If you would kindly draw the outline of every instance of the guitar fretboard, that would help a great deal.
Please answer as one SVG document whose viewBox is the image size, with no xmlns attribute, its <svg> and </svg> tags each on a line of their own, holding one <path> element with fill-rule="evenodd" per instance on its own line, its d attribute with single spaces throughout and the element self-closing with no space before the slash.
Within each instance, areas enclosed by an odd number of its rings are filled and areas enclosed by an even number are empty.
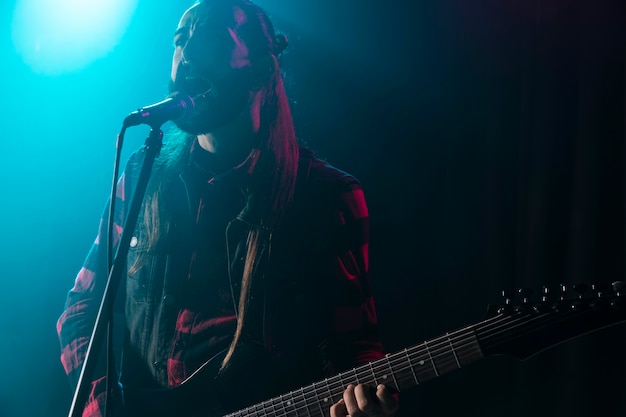
<svg viewBox="0 0 626 417">
<path fill-rule="evenodd" d="M 473 325 L 384 357 L 380 359 L 310 385 L 241 410 L 223 417 L 268 417 L 301 416 L 306 417 L 329 416 L 330 406 L 340 399 L 347 385 L 357 383 L 384 384 L 397 390 L 402 391 L 467 365 L 483 357 L 475 334 Z"/>
</svg>

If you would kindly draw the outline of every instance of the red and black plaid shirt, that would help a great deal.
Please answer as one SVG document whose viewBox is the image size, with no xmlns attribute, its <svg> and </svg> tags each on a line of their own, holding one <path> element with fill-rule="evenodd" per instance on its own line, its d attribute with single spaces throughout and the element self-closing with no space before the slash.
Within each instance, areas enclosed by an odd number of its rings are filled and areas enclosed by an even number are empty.
<svg viewBox="0 0 626 417">
<path fill-rule="evenodd" d="M 337 197 L 339 201 L 335 218 L 338 226 L 344 229 L 347 245 L 339 245 L 338 251 L 332 255 L 340 297 L 334 306 L 335 327 L 332 331 L 340 338 L 348 334 L 360 334 L 361 329 L 375 329 L 376 315 L 373 299 L 369 288 L 368 261 L 369 225 L 367 207 L 362 189 L 356 179 L 314 158 L 314 164 L 323 175 L 331 176 L 332 181 L 344 183 L 342 190 Z M 72 381 L 76 382 L 85 356 L 106 275 L 104 267 L 106 258 L 106 209 L 96 239 L 69 293 L 65 310 L 58 321 L 57 328 L 62 347 L 61 361 L 66 372 Z M 191 308 L 180 308 L 177 314 L 170 358 L 167 362 L 168 382 L 170 386 L 177 385 L 190 375 L 205 358 L 197 358 L 192 355 L 183 355 L 173 344 L 184 336 L 203 334 L 199 339 L 229 337 L 234 329 L 236 320 L 232 303 L 224 301 L 222 313 L 212 317 Z M 115 206 L 116 210 L 113 241 L 115 246 L 121 234 L 129 197 L 132 193 L 127 171 L 120 178 Z M 382 347 L 377 339 L 369 337 L 363 340 L 353 339 L 355 347 L 351 354 L 350 362 L 354 365 L 370 362 L 383 356 Z M 101 417 L 106 387 L 105 378 L 95 378 L 83 417 Z"/>
</svg>

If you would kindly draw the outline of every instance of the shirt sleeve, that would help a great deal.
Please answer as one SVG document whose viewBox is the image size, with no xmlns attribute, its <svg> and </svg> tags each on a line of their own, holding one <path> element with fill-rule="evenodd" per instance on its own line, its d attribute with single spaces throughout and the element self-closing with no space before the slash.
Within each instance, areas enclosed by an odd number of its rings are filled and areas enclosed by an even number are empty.
<svg viewBox="0 0 626 417">
<path fill-rule="evenodd" d="M 384 356 L 384 349 L 378 335 L 376 310 L 370 282 L 369 267 L 369 214 L 363 190 L 356 180 L 352 179 L 340 194 L 337 216 L 340 237 L 334 261 L 337 290 L 335 300 L 334 314 L 336 347 L 335 351 L 334 368 L 339 371 L 376 360 Z"/>
<path fill-rule="evenodd" d="M 108 276 L 108 231 L 109 201 L 102 215 L 96 237 L 67 297 L 64 309 L 57 322 L 57 331 L 61 346 L 61 362 L 73 388 L 77 386 L 78 381 L 104 291 Z M 122 231 L 129 192 L 129 165 L 119 179 L 115 200 L 114 224 L 112 229 L 113 239 L 113 248 L 117 247 Z M 99 416 L 100 410 L 107 384 L 103 376 L 104 372 L 103 366 L 99 368 L 94 376 L 91 391 L 84 412 L 83 416 Z"/>
</svg>

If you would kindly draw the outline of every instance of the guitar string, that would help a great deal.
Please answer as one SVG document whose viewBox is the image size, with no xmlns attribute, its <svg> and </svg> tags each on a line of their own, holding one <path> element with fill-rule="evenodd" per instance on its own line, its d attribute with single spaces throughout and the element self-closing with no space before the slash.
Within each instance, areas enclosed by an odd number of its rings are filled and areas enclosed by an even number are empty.
<svg viewBox="0 0 626 417">
<path fill-rule="evenodd" d="M 295 412 L 297 416 L 327 416 L 330 409 L 330 404 L 335 403 L 329 401 L 326 412 L 314 410 L 313 414 L 307 406 L 311 401 L 309 400 L 316 399 L 319 404 L 318 389 L 314 389 L 312 394 L 303 396 L 302 392 L 307 392 L 303 388 L 301 393 L 293 392 L 279 398 L 278 401 L 286 402 L 283 397 L 290 397 L 286 408 L 285 406 L 282 407 L 286 412 L 277 414 L 275 412 L 276 408 L 275 401 L 268 401 L 245 410 L 240 414 L 235 414 L 232 416 L 243 415 L 248 415 L 252 416 L 265 415 L 267 411 L 274 411 L 272 415 L 277 416 L 286 415 L 291 415 L 291 412 Z M 346 385 L 339 380 L 339 384 L 332 384 L 326 389 L 335 390 L 340 394 Z M 371 382 L 368 378 L 365 382 Z M 341 375 L 346 375 L 346 372 Z M 359 377 L 357 372 L 357 379 Z"/>
<path fill-rule="evenodd" d="M 287 413 L 296 412 L 298 416 L 302 415 L 306 416 L 323 415 L 318 413 L 312 414 L 309 410 L 307 406 L 309 398 L 316 398 L 316 394 L 315 392 L 307 398 L 304 387 L 300 392 L 301 393 L 293 392 L 286 395 L 290 398 L 287 402 L 288 409 L 283 404 L 283 409 Z M 269 401 L 250 408 L 246 410 L 248 412 L 248 416 L 250 412 L 257 416 L 259 411 L 266 415 L 265 411 L 270 410 L 274 411 L 274 415 L 276 415 L 275 410 L 276 410 L 275 401 Z M 420 349 L 422 351 L 426 350 L 427 346 L 421 345 L 411 350 Z M 359 374 L 356 368 L 351 371 L 354 373 L 357 380 L 359 379 Z M 282 397 L 278 400 L 281 402 L 285 402 Z M 406 353 L 410 355 L 409 350 L 408 348 Z M 343 384 L 340 384 L 341 389 L 343 390 Z M 335 387 L 330 386 L 332 391 Z M 305 410 L 304 414 L 299 413 Z M 341 374 L 344 375 L 348 373 L 348 372 Z M 441 361 L 439 363 L 441 366 Z M 369 380 L 365 382 L 370 382 Z M 439 338 L 443 339 L 444 337 Z"/>
<path fill-rule="evenodd" d="M 471 326 L 460 331 L 437 338 L 427 343 L 433 346 L 441 346 L 446 345 L 445 351 L 447 352 L 451 350 L 454 354 L 454 350 L 461 351 L 468 345 L 473 346 L 477 344 L 471 339 L 474 339 Z M 393 354 L 390 358 L 402 356 L 406 354 L 410 361 L 411 351 L 419 350 L 422 356 L 416 358 L 419 362 L 421 358 L 426 359 L 431 359 L 428 355 L 423 352 L 427 352 L 427 347 L 425 343 L 409 349 Z M 509 329 L 511 322 L 519 321 L 528 322 L 525 317 L 517 318 L 512 321 L 510 316 L 496 316 L 489 325 L 494 329 L 501 328 L 505 328 L 500 324 L 504 321 L 507 325 Z M 433 366 L 438 365 L 448 366 L 450 364 L 454 364 L 453 368 L 459 368 L 460 362 L 455 356 L 454 360 L 450 359 L 445 359 L 437 361 L 437 365 L 433 363 Z M 430 348 L 431 353 L 434 357 L 438 357 L 441 353 L 442 349 L 438 348 L 434 349 Z M 470 343 L 459 344 L 458 339 L 468 340 L 468 335 L 469 337 Z M 485 328 L 488 327 L 487 321 L 481 323 Z M 381 368 L 381 366 L 371 367 L 375 370 L 377 368 Z M 410 363 L 407 369 L 413 368 Z M 448 349 L 447 345 L 449 345 L 453 349 Z M 454 338 L 455 333 L 460 335 Z M 410 380 L 415 378 L 409 376 Z M 449 355 L 445 358 L 452 358 Z M 455 342 L 456 338 L 456 346 L 454 346 Z M 394 362 L 392 359 L 390 362 Z"/>
<path fill-rule="evenodd" d="M 373 382 L 376 378 L 370 377 L 370 372 L 366 372 L 364 369 L 359 367 L 347 372 L 340 374 L 338 378 L 333 378 L 334 382 L 329 383 L 327 381 L 325 389 L 337 392 L 337 395 L 342 392 L 346 385 L 343 380 L 343 376 L 350 377 L 350 374 L 354 374 L 355 378 L 349 378 L 352 380 L 357 379 L 357 383 L 360 378 L 364 382 Z M 298 393 L 293 393 L 290 397 L 294 404 L 296 412 L 304 408 L 301 406 L 306 404 L 309 397 L 314 398 L 319 398 L 320 387 L 314 384 L 308 392 L 312 392 L 308 397 Z M 385 365 L 381 365 L 377 366 L 372 366 L 375 374 L 377 369 L 383 369 L 387 370 Z M 397 362 L 390 358 L 391 367 L 393 368 L 393 362 Z M 410 357 L 411 353 L 407 348 L 407 353 Z M 392 372 L 397 372 L 397 370 L 389 370 Z"/>
<path fill-rule="evenodd" d="M 579 311 L 571 310 L 562 312 L 552 311 L 547 311 L 543 313 L 533 313 L 529 312 L 521 313 L 517 316 L 501 315 L 502 320 L 495 321 L 492 323 L 482 322 L 473 326 L 481 341 L 480 346 L 485 347 L 491 347 L 502 343 L 507 340 L 513 340 L 518 337 L 527 335 L 538 330 L 557 324 L 566 320 L 570 320 L 578 316 L 586 313 L 582 310 Z"/>
<path fill-rule="evenodd" d="M 460 331 L 455 332 L 429 342 L 431 345 L 431 353 L 438 356 L 440 349 L 436 346 L 452 344 L 456 341 L 456 350 L 462 350 L 467 343 L 461 344 L 457 341 L 460 339 L 468 340 L 467 333 L 473 338 L 471 326 Z M 369 372 L 364 372 L 363 367 L 358 367 L 330 378 L 330 383 L 323 381 L 325 386 L 324 390 L 336 391 L 339 396 L 345 387 L 343 381 L 343 377 L 353 372 L 358 380 L 360 375 L 366 374 L 366 382 L 373 382 L 373 378 L 369 378 Z M 410 357 L 416 353 L 421 353 L 425 359 L 427 359 L 426 350 L 423 344 L 393 354 L 388 357 L 389 366 L 383 364 L 376 366 L 370 366 L 374 371 L 383 369 L 387 371 L 389 367 L 393 368 L 399 361 L 395 359 L 403 356 L 407 356 L 410 362 Z M 297 412 L 303 409 L 302 404 L 306 406 L 307 401 L 307 397 L 293 392 L 278 398 L 278 400 L 269 400 L 264 403 L 260 404 L 265 410 L 269 408 L 274 409 L 276 408 L 274 404 L 278 401 L 285 402 L 284 397 L 289 396 L 288 406 L 293 406 L 293 410 Z M 319 387 L 315 386 L 321 384 L 317 383 L 309 387 L 308 392 L 314 392 L 308 397 L 319 398 Z M 421 362 L 422 358 L 419 356 L 413 358 L 417 362 Z M 398 370 L 389 369 L 390 372 L 398 372 Z M 412 365 L 403 367 L 406 369 L 410 369 Z M 251 412 L 254 407 L 245 410 Z M 437 343 L 437 340 L 442 340 L 442 343 Z M 405 363 L 404 358 L 399 362 Z M 440 365 L 445 362 L 439 361 Z M 301 392 L 305 392 L 305 387 Z M 386 362 L 384 361 L 374 361 L 377 362 Z M 494 317 L 496 320 L 500 317 Z"/>
<path fill-rule="evenodd" d="M 522 323 L 505 330 L 493 333 L 485 337 L 485 345 L 490 345 L 492 346 L 503 343 L 502 341 L 507 339 L 511 340 L 516 337 L 520 337 L 543 328 L 565 321 L 584 314 L 584 312 L 573 312 L 573 311 L 566 314 L 554 315 L 547 313 L 540 315 L 538 315 L 529 320 L 526 320 Z M 525 326 L 526 328 L 525 332 L 521 332 L 517 329 Z M 512 336 L 506 334 L 508 333 L 513 333 L 513 330 L 517 332 Z M 534 325 L 537 320 L 539 325 Z M 547 319 L 544 316 L 552 316 Z"/>
<path fill-rule="evenodd" d="M 333 377 L 310 386 L 308 391 L 303 388 L 300 396 L 290 393 L 289 405 L 293 405 L 296 412 L 301 409 L 298 405 L 302 402 L 306 409 L 308 397 L 313 397 L 319 400 L 321 391 L 324 391 L 321 398 L 333 400 L 338 397 L 346 386 L 342 378 L 352 372 L 358 381 L 364 375 L 364 382 L 375 382 L 377 372 L 389 370 L 396 380 L 396 385 L 399 389 L 407 381 L 413 381 L 417 384 L 422 383 L 415 373 L 415 361 L 422 367 L 422 361 L 431 363 L 433 367 L 447 368 L 451 363 L 453 368 L 460 368 L 461 364 L 455 352 L 459 352 L 461 358 L 466 359 L 469 355 L 482 356 L 480 347 L 488 347 L 500 344 L 504 340 L 510 340 L 538 329 L 547 327 L 577 315 L 583 314 L 587 310 L 558 312 L 551 310 L 542 314 L 528 313 L 521 313 L 514 315 L 500 314 L 486 320 L 423 343 L 389 355 L 383 360 L 379 360 L 358 367 L 339 375 L 339 379 Z M 269 409 L 276 410 L 276 406 L 284 403 L 283 396 L 262 402 L 263 412 Z M 442 352 L 452 352 L 453 360 L 449 353 L 441 358 Z M 405 356 L 409 364 L 397 368 L 398 364 L 406 364 Z M 480 338 L 480 344 L 477 343 L 475 332 Z M 313 389 L 312 394 L 307 397 L 309 390 Z M 518 330 L 525 327 L 525 333 Z M 430 360 L 430 354 L 437 360 Z M 545 316 L 551 316 L 548 321 Z M 368 372 L 364 367 L 370 367 Z"/>
<path fill-rule="evenodd" d="M 412 351 L 418 350 L 438 356 L 441 350 L 438 346 L 446 346 L 444 350 L 449 351 L 447 345 L 450 345 L 453 355 L 456 350 L 462 350 L 467 343 L 473 344 L 471 340 L 460 345 L 456 339 L 467 339 L 467 335 L 462 334 L 463 331 L 468 332 L 474 329 L 478 332 L 485 332 L 491 328 L 491 334 L 487 335 L 482 338 L 484 345 L 498 343 L 515 329 L 524 325 L 528 327 L 528 331 L 533 331 L 533 327 L 528 325 L 533 321 L 543 321 L 545 326 L 551 323 L 545 324 L 544 318 L 546 314 L 534 316 L 531 320 L 526 319 L 531 315 L 526 314 L 511 320 L 512 316 L 502 315 L 494 316 L 492 324 L 487 320 L 467 328 L 429 341 L 430 347 L 429 350 L 425 343 L 404 350 L 388 356 L 388 366 L 393 369 L 397 358 L 405 355 L 411 362 L 411 357 Z M 436 364 L 429 358 L 423 357 L 431 362 L 435 365 L 447 365 L 453 361 L 439 358 Z M 370 364 L 369 365 L 371 371 L 375 374 L 377 370 L 383 369 L 387 368 L 386 364 L 380 364 L 375 367 Z M 359 378 L 359 367 L 350 371 L 355 373 L 355 377 Z M 459 363 L 457 357 L 454 358 L 457 363 L 454 367 L 458 368 Z M 415 359 L 420 363 L 423 359 L 416 357 Z M 329 388 L 334 389 L 335 384 L 331 383 Z M 409 376 L 408 379 L 418 379 L 414 376 Z M 414 366 L 410 365 L 407 369 L 413 370 Z M 370 375 L 362 369 L 362 374 Z M 407 377 L 402 377 L 401 381 L 406 380 Z M 559 317 L 552 321 L 560 321 Z M 344 385 L 339 380 L 339 386 Z M 453 336 L 456 334 L 460 334 L 460 336 Z M 369 379 L 367 382 L 374 382 Z M 515 324 L 516 321 L 521 323 Z M 273 403 L 269 404 L 274 407 Z M 503 327 L 501 323 L 505 324 Z"/>
<path fill-rule="evenodd" d="M 287 405 L 292 406 L 294 411 L 298 412 L 306 407 L 308 398 L 304 392 L 313 392 L 308 397 L 319 399 L 320 384 L 324 386 L 323 390 L 331 392 L 336 391 L 338 396 L 342 392 L 346 385 L 343 381 L 343 376 L 347 376 L 351 373 L 354 374 L 357 380 L 363 378 L 366 383 L 374 382 L 375 378 L 369 376 L 372 372 L 368 372 L 365 368 L 369 367 L 375 374 L 377 370 L 388 370 L 392 373 L 399 371 L 393 369 L 395 364 L 407 362 L 400 357 L 406 356 L 409 359 L 417 353 L 422 353 L 425 360 L 429 357 L 423 352 L 427 352 L 426 346 L 423 344 L 392 354 L 387 357 L 388 361 L 380 360 L 374 362 L 388 362 L 388 364 L 383 364 L 374 366 L 370 363 L 342 373 L 325 381 L 322 381 L 300 390 L 300 394 L 293 392 L 274 399 L 268 400 L 258 405 L 244 410 L 248 412 L 257 411 L 253 408 L 263 407 L 263 411 L 269 409 L 276 410 L 276 402 L 285 403 L 284 397 L 289 396 L 290 399 Z M 439 355 L 441 350 L 438 346 L 456 344 L 456 350 L 462 350 L 467 343 L 459 344 L 458 339 L 468 340 L 467 333 L 473 338 L 471 326 L 433 340 L 428 342 L 431 344 L 431 353 L 435 356 Z M 412 358 L 417 363 L 422 362 L 421 356 Z M 411 369 L 411 365 L 399 369 Z M 440 360 L 439 364 L 445 363 L 450 361 L 441 362 Z M 443 340 L 439 344 L 437 340 Z M 309 412 L 306 415 L 314 415 Z M 470 344 L 475 346 L 475 342 Z M 451 350 L 447 347 L 446 351 Z M 361 375 L 365 375 L 364 379 Z"/>
<path fill-rule="evenodd" d="M 429 357 L 428 352 L 435 358 L 440 355 L 442 350 L 449 351 L 462 350 L 465 345 L 475 345 L 473 331 L 484 332 L 490 329 L 491 333 L 480 340 L 488 340 L 487 344 L 503 339 L 504 334 L 511 334 L 515 328 L 526 326 L 532 332 L 533 321 L 540 321 L 545 326 L 554 323 L 545 323 L 545 317 L 551 314 L 545 313 L 540 315 L 524 314 L 518 317 L 503 315 L 496 316 L 491 320 L 487 320 L 474 325 L 393 354 L 387 357 L 388 366 L 367 364 L 372 372 L 368 372 L 363 365 L 330 378 L 331 381 L 339 379 L 329 384 L 328 380 L 319 382 L 308 387 L 300 388 L 299 393 L 293 392 L 287 394 L 290 398 L 288 405 L 293 406 L 293 410 L 300 415 L 300 411 L 307 410 L 304 415 L 311 416 L 326 415 L 318 413 L 316 409 L 312 414 L 307 405 L 311 403 L 308 399 L 317 399 L 319 404 L 319 387 L 315 386 L 324 383 L 326 391 L 330 393 L 344 389 L 343 376 L 353 373 L 357 381 L 365 375 L 364 382 L 374 382 L 376 377 L 369 377 L 370 373 L 375 375 L 377 370 L 389 368 L 390 372 L 399 372 L 393 369 L 394 365 L 402 355 L 409 359 L 409 366 L 400 369 L 411 369 L 411 354 L 421 353 L 423 357 L 430 360 L 434 366 L 448 365 L 454 363 L 454 368 L 460 368 L 458 358 L 451 360 L 449 355 L 435 364 Z M 257 412 L 253 408 L 263 407 L 262 411 L 270 409 L 276 411 L 276 399 L 272 399 L 253 407 L 244 410 Z M 552 322 L 563 321 L 562 315 L 553 317 Z M 414 358 L 419 364 L 422 360 L 419 356 Z M 447 348 L 443 349 L 443 345 L 450 345 L 451 349 Z M 278 402 L 284 402 L 282 395 Z M 460 345 L 457 340 L 464 340 Z M 406 363 L 403 359 L 400 363 Z M 313 393 L 307 396 L 307 392 Z M 374 363 L 382 362 L 379 360 Z"/>
<path fill-rule="evenodd" d="M 492 323 L 485 321 L 471 327 L 437 338 L 432 341 L 426 342 L 413 348 L 391 355 L 388 361 L 391 368 L 393 368 L 394 357 L 400 357 L 404 352 L 409 360 L 409 368 L 414 368 L 410 363 L 410 350 L 420 349 L 424 359 L 429 359 L 433 366 L 447 367 L 449 364 L 453 364 L 453 368 L 460 368 L 460 363 L 455 354 L 454 362 L 449 355 L 436 363 L 431 357 L 432 354 L 436 359 L 440 354 L 440 346 L 449 344 L 454 355 L 455 350 L 454 339 L 465 338 L 466 341 L 468 335 L 473 336 L 473 328 L 478 332 L 485 332 L 489 329 L 492 332 L 482 339 L 485 345 L 500 343 L 504 339 L 512 340 L 511 334 L 515 332 L 517 337 L 557 323 L 569 318 L 582 314 L 584 312 L 580 312 L 567 312 L 559 314 L 550 313 L 536 314 L 532 314 L 528 313 L 517 316 L 510 316 L 504 315 L 496 316 Z M 360 367 L 353 369 L 358 382 L 359 374 L 358 369 L 365 370 Z M 384 365 L 373 367 L 370 363 L 370 368 L 374 371 Z M 464 346 L 457 343 L 456 350 L 461 350 Z M 428 350 L 428 343 L 437 348 Z M 520 332 L 517 328 L 525 327 L 525 332 Z M 459 337 L 450 337 L 457 333 Z M 374 382 L 369 379 L 365 382 Z M 306 396 L 303 399 L 306 405 Z M 446 351 L 449 351 L 446 345 Z M 463 332 L 468 333 L 464 335 Z M 469 343 L 473 345 L 476 343 Z"/>
<path fill-rule="evenodd" d="M 243 410 L 247 412 L 254 412 L 254 415 L 258 415 L 259 407 L 263 407 L 260 411 L 264 412 L 269 409 L 276 411 L 276 403 L 286 403 L 290 408 L 288 412 L 294 411 L 300 415 L 299 412 L 306 408 L 307 398 L 304 393 L 307 387 L 300 389 L 301 393 L 292 392 L 257 405 Z M 461 339 L 468 340 L 467 334 L 473 339 L 472 327 L 468 327 L 452 333 L 432 340 L 432 341 L 427 342 L 431 344 L 431 353 L 436 357 L 441 353 L 437 353 L 442 349 L 436 347 L 446 344 L 453 344 L 455 340 Z M 389 367 L 393 368 L 393 362 L 398 362 L 394 358 L 406 355 L 410 363 L 410 357 L 416 353 L 420 353 L 422 355 L 414 358 L 417 362 L 428 359 L 427 348 L 424 343 L 393 354 L 388 357 Z M 325 380 L 326 384 L 325 390 L 331 392 L 336 391 L 338 396 L 342 392 L 345 387 L 345 385 L 342 380 L 344 375 L 351 373 L 355 373 L 356 378 L 359 379 L 359 374 L 358 370 L 362 367 L 359 367 L 330 378 L 331 381 L 339 379 L 338 381 L 329 383 Z M 496 324 L 501 321 L 508 321 L 510 325 L 510 317 L 495 316 L 492 321 Z M 313 393 L 310 397 L 319 399 L 318 391 L 319 387 L 314 386 L 320 384 L 320 382 L 309 387 L 313 389 Z M 377 368 L 387 370 L 388 367 L 384 365 L 378 365 L 377 367 L 370 366 L 375 372 Z M 460 350 L 463 349 L 463 345 L 467 345 L 469 343 L 459 344 L 457 340 L 456 350 Z M 449 360 L 440 361 L 437 363 L 440 365 L 453 362 L 454 361 Z M 398 370 L 389 369 L 392 372 L 398 372 Z M 368 382 L 373 382 L 370 378 L 366 378 Z M 284 397 L 289 397 L 289 401 L 285 401 Z M 287 412 L 287 408 L 283 405 L 283 409 Z M 307 411 L 306 415 L 314 415 Z M 406 363 L 403 359 L 401 363 Z M 438 339 L 442 342 L 437 343 Z M 458 337 L 454 335 L 458 333 Z M 471 345 L 475 345 L 475 343 L 471 343 Z M 307 392 L 311 392 L 310 388 Z M 410 364 L 408 368 L 412 367 Z M 235 417 L 237 414 L 233 414 Z M 496 326 L 491 325 L 495 328 Z"/>
</svg>

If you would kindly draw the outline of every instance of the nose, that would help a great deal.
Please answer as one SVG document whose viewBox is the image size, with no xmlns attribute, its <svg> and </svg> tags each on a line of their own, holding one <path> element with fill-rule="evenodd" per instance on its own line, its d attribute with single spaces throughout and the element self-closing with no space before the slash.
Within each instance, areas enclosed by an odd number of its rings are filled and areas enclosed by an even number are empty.
<svg viewBox="0 0 626 417">
<path fill-rule="evenodd" d="M 183 78 L 188 75 L 189 75 L 190 69 L 190 65 L 189 61 L 184 58 L 186 57 L 181 57 L 181 59 L 177 67 L 177 77 Z"/>
<path fill-rule="evenodd" d="M 192 34 L 186 42 L 182 50 L 181 61 L 188 64 L 198 59 L 199 49 L 199 43 L 197 39 Z"/>
</svg>

